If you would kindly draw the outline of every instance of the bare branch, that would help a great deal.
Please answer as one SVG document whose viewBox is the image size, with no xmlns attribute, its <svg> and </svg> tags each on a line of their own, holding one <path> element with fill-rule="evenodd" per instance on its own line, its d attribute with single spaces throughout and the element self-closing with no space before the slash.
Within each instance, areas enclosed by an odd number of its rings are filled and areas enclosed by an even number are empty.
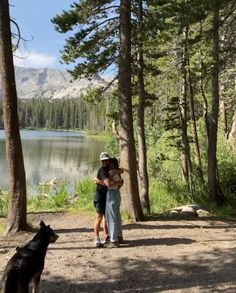
<svg viewBox="0 0 236 293">
<path fill-rule="evenodd" d="M 111 86 L 115 81 L 116 80 L 118 79 L 118 75 L 116 75 L 108 84 L 104 89 L 103 87 L 102 93 L 105 93 Z"/>
<path fill-rule="evenodd" d="M 16 51 L 19 47 L 20 40 L 21 41 L 25 41 L 23 42 L 32 41 L 33 39 L 33 38 L 32 36 L 30 40 L 28 40 L 26 39 L 21 36 L 20 28 L 19 27 L 16 21 L 15 21 L 11 18 L 10 20 L 15 26 L 17 30 L 17 33 L 13 33 L 11 34 L 17 38 L 17 41 L 15 47 L 14 45 L 13 51 Z"/>
<path fill-rule="evenodd" d="M 12 19 L 9 20 L 16 26 L 16 27 L 18 34 L 13 34 L 19 37 L 18 38 L 15 46 L 14 47 L 13 51 L 16 51 L 18 49 L 20 40 L 22 39 L 20 29 L 17 23 Z"/>
</svg>

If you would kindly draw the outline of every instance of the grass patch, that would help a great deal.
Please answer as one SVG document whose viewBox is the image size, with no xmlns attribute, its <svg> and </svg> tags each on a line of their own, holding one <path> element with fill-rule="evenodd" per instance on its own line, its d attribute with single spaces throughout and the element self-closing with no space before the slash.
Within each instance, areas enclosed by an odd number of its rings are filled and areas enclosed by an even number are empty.
<svg viewBox="0 0 236 293">
<path fill-rule="evenodd" d="M 39 186 L 38 190 L 38 194 L 33 196 L 29 195 L 27 198 L 27 211 L 30 212 L 51 211 L 58 211 L 65 210 L 69 205 L 69 198 L 66 185 L 65 183 L 64 183 L 59 186 L 57 190 L 55 191 L 54 187 L 50 186 Z"/>
<path fill-rule="evenodd" d="M 100 133 L 89 131 L 79 131 L 85 136 L 92 140 L 104 142 L 105 142 L 111 137 L 105 132 L 98 132 Z"/>
<path fill-rule="evenodd" d="M 184 187 L 174 186 L 170 184 L 170 186 L 166 185 L 159 181 L 151 179 L 150 182 L 150 201 L 151 213 L 154 214 L 158 214 L 167 209 L 179 206 L 180 205 L 192 203 L 191 199 L 188 194 L 189 194 L 188 190 Z"/>
<path fill-rule="evenodd" d="M 81 210 L 90 212 L 94 212 L 93 197 L 95 189 L 95 185 L 92 179 L 90 178 L 85 178 L 82 180 L 77 182 L 75 187 L 76 193 L 77 198 L 71 203 L 70 208 L 74 210 Z"/>
<path fill-rule="evenodd" d="M 83 180 L 75 183 L 75 195 L 71 196 L 68 191 L 69 187 L 64 183 L 57 187 L 56 192 L 54 187 L 46 186 L 39 186 L 38 194 L 33 196 L 28 196 L 27 204 L 27 208 L 28 212 L 54 211 L 76 211 L 80 210 L 81 211 L 94 212 L 93 200 L 93 196 L 95 189 L 95 185 L 93 181 L 89 178 L 84 178 Z"/>
</svg>

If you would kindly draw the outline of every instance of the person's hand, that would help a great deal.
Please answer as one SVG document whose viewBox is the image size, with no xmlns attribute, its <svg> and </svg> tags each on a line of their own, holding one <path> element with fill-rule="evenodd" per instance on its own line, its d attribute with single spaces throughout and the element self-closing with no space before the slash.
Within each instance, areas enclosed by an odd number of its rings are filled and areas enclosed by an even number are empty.
<svg viewBox="0 0 236 293">
<path fill-rule="evenodd" d="M 117 170 L 115 169 L 113 169 L 109 171 L 109 175 L 112 177 L 116 174 L 118 174 Z"/>
</svg>

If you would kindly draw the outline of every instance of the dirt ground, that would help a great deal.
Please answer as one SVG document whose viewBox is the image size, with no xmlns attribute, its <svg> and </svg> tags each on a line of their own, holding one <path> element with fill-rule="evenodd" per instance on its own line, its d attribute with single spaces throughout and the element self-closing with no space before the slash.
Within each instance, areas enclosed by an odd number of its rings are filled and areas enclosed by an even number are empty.
<svg viewBox="0 0 236 293">
<path fill-rule="evenodd" d="M 47 253 L 45 266 L 42 276 L 39 293 L 64 293 L 85 293 L 89 292 L 94 293 L 106 292 L 123 293 L 130 292 L 134 293 L 173 292 L 236 292 L 236 221 L 222 221 L 211 218 L 205 219 L 183 220 L 173 220 L 154 219 L 150 221 L 123 225 L 124 238 L 127 243 L 118 248 L 95 248 L 93 236 L 93 218 L 83 215 L 57 213 L 29 214 L 29 221 L 35 225 L 42 219 L 59 233 L 59 238 L 56 243 L 50 245 Z M 0 238 L 0 276 L 8 260 L 12 255 L 16 246 L 23 244 L 32 238 L 32 234 L 20 234 L 14 237 Z"/>
</svg>

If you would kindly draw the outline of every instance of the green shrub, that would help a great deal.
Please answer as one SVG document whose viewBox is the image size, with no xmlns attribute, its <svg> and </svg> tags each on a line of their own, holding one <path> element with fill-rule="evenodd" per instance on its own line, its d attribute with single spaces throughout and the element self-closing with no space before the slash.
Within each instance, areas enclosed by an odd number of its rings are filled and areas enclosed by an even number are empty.
<svg viewBox="0 0 236 293">
<path fill-rule="evenodd" d="M 166 182 L 162 182 L 158 180 L 154 180 L 153 177 L 150 181 L 150 201 L 151 213 L 159 213 L 166 209 L 172 208 L 181 205 L 189 203 L 192 203 L 191 197 L 189 196 L 189 192 L 186 187 L 187 186 L 182 185 L 174 184 L 174 182 L 170 182 L 167 186 Z"/>
<path fill-rule="evenodd" d="M 0 217 L 6 217 L 7 213 L 8 205 L 8 196 L 7 192 L 0 191 Z"/>
<path fill-rule="evenodd" d="M 83 180 L 79 181 L 76 182 L 76 184 L 75 188 L 77 196 L 77 200 L 72 203 L 71 206 L 76 209 L 78 209 L 90 211 L 94 211 L 93 198 L 94 193 L 95 189 L 95 184 L 91 178 L 84 178 Z"/>
<path fill-rule="evenodd" d="M 54 197 L 53 196 L 54 202 L 56 207 L 63 208 L 61 207 L 65 208 L 69 205 L 69 201 L 68 192 L 65 184 L 62 184 L 59 189 L 59 190 Z"/>
<path fill-rule="evenodd" d="M 225 136 L 221 135 L 220 134 L 219 139 L 217 156 L 218 162 L 219 176 L 222 189 L 226 198 L 234 198 L 236 203 L 236 156 L 235 152 L 232 151 L 228 142 L 224 137 Z"/>
<path fill-rule="evenodd" d="M 67 187 L 65 183 L 63 183 L 56 188 L 53 186 L 42 185 L 38 186 L 38 193 L 35 195 L 28 195 L 27 198 L 27 210 L 31 212 L 34 211 L 48 211 L 65 209 L 68 207 L 69 201 L 67 189 Z"/>
<path fill-rule="evenodd" d="M 110 136 L 107 140 L 106 143 L 105 148 L 110 155 L 116 157 L 120 156 L 119 155 L 119 145 L 117 140 L 114 136 Z"/>
</svg>

